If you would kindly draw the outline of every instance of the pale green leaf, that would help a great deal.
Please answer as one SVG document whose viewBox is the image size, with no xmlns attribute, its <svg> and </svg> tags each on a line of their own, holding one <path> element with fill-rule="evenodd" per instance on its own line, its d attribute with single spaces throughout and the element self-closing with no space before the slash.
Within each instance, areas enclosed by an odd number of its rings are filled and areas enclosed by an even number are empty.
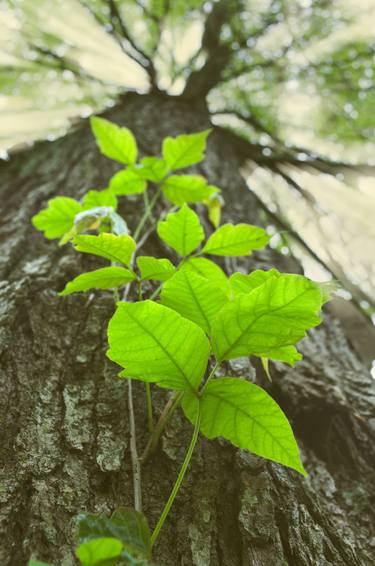
<svg viewBox="0 0 375 566">
<path fill-rule="evenodd" d="M 201 132 L 193 134 L 185 134 L 178 136 L 175 138 L 168 137 L 164 139 L 162 150 L 163 157 L 168 166 L 173 170 L 183 168 L 199 162 L 203 160 L 206 146 L 206 140 L 211 130 L 206 130 Z"/>
<path fill-rule="evenodd" d="M 76 554 L 79 559 L 82 566 L 105 566 L 105 564 L 115 564 L 112 559 L 120 557 L 123 547 L 123 545 L 121 541 L 115 538 L 107 537 L 102 537 L 81 544 L 76 550 Z"/>
<path fill-rule="evenodd" d="M 185 203 L 197 203 L 202 202 L 218 192 L 220 190 L 211 185 L 208 185 L 206 179 L 199 175 L 172 175 L 166 179 L 162 186 L 163 192 L 166 198 L 174 204 L 179 206 Z"/>
<path fill-rule="evenodd" d="M 278 270 L 272 269 L 267 271 L 261 270 L 257 270 L 247 275 L 240 273 L 236 273 L 232 274 L 229 280 L 230 286 L 235 296 L 239 294 L 247 293 L 251 291 L 257 287 L 264 284 L 266 281 L 272 277 L 278 277 L 282 274 Z"/>
<path fill-rule="evenodd" d="M 32 222 L 34 227 L 43 232 L 45 237 L 49 239 L 61 238 L 63 236 L 73 228 L 75 216 L 82 211 L 82 205 L 77 201 L 68 197 L 56 197 L 48 201 L 48 207 L 44 209 L 34 216 L 33 215 Z"/>
<path fill-rule="evenodd" d="M 155 157 L 144 157 L 140 162 L 140 164 L 134 167 L 134 171 L 143 179 L 151 181 L 155 183 L 160 183 L 165 177 L 169 173 L 169 168 L 163 159 Z"/>
<path fill-rule="evenodd" d="M 294 345 L 306 335 L 306 330 L 319 324 L 320 320 L 318 315 L 322 304 L 322 297 L 320 289 L 316 284 L 302 276 L 296 275 L 282 274 L 277 278 L 273 277 L 247 294 L 240 294 L 231 302 L 224 306 L 213 323 L 213 346 L 216 357 L 220 360 L 237 358 L 243 356 L 254 355 L 282 361 L 292 364 L 301 358 Z"/>
<path fill-rule="evenodd" d="M 206 333 L 210 334 L 212 322 L 221 308 L 228 300 L 226 294 L 214 283 L 213 283 L 190 270 L 185 269 L 178 272 L 164 284 L 161 293 L 161 302 L 165 305 L 177 311 L 184 317 L 189 319 L 199 325 Z"/>
<path fill-rule="evenodd" d="M 162 387 L 178 390 L 187 390 L 196 391 L 204 374 L 207 364 L 210 347 L 208 340 L 201 329 L 189 320 L 183 318 L 176 312 L 164 306 L 148 300 L 143 302 L 133 303 L 118 303 L 117 310 L 110 321 L 108 329 L 108 336 L 110 348 L 107 354 L 110 359 L 126 369 L 119 375 L 149 382 L 156 382 Z"/>
<path fill-rule="evenodd" d="M 135 274 L 129 270 L 121 267 L 112 266 L 81 274 L 71 281 L 67 283 L 63 291 L 59 293 L 62 296 L 77 292 L 83 292 L 94 288 L 99 289 L 109 289 L 118 287 L 135 280 Z"/>
<path fill-rule="evenodd" d="M 136 262 L 141 274 L 141 279 L 146 280 L 165 281 L 171 277 L 172 277 L 176 270 L 175 266 L 167 259 L 161 259 L 155 258 L 151 256 L 138 256 Z"/>
<path fill-rule="evenodd" d="M 158 221 L 157 230 L 159 237 L 182 256 L 186 256 L 195 250 L 204 239 L 204 232 L 199 220 L 198 215 L 185 204 L 179 211 L 174 213 L 169 213 L 164 221 Z"/>
<path fill-rule="evenodd" d="M 89 235 L 76 236 L 73 240 L 73 243 L 77 251 L 97 255 L 109 259 L 110 261 L 120 263 L 127 266 L 130 262 L 132 256 L 136 248 L 136 243 L 129 235 L 116 235 L 108 233 L 102 233 L 97 236 Z"/>
<path fill-rule="evenodd" d="M 145 191 L 147 184 L 145 180 L 141 178 L 134 170 L 130 169 L 126 169 L 118 172 L 112 177 L 109 184 L 109 188 L 117 195 L 130 195 L 143 193 Z"/>
<path fill-rule="evenodd" d="M 136 141 L 131 131 L 127 128 L 121 127 L 114 123 L 99 117 L 91 117 L 91 126 L 98 145 L 102 153 L 107 157 L 128 165 L 134 164 L 137 158 L 138 151 Z"/>
<path fill-rule="evenodd" d="M 54 566 L 49 563 L 46 563 L 38 560 L 30 559 L 29 563 L 28 561 L 28 566 Z"/>
<path fill-rule="evenodd" d="M 238 256 L 250 254 L 253 249 L 261 249 L 269 242 L 270 238 L 265 231 L 261 228 L 247 224 L 239 224 L 235 225 L 229 224 L 225 224 L 219 228 L 212 234 L 203 248 L 202 252 L 214 255 L 227 256 Z"/>
<path fill-rule="evenodd" d="M 292 468 L 304 475 L 307 475 L 301 462 L 298 447 L 288 420 L 278 405 L 263 389 L 249 382 L 235 378 L 221 378 L 210 381 L 205 388 L 200 401 L 201 405 L 201 421 L 200 430 L 208 439 L 223 437 L 239 448 L 248 450 L 259 456 L 272 460 Z M 186 415 L 191 422 L 195 422 L 199 400 L 187 392 L 182 399 L 182 406 Z"/>
<path fill-rule="evenodd" d="M 197 257 L 192 257 L 183 262 L 179 270 L 187 270 L 192 271 L 203 277 L 207 279 L 212 283 L 214 283 L 222 289 L 227 295 L 229 292 L 229 281 L 226 275 L 222 269 L 215 263 L 207 258 Z"/>
<path fill-rule="evenodd" d="M 115 195 L 112 191 L 107 189 L 107 190 L 98 191 L 94 190 L 90 191 L 83 196 L 83 202 L 82 202 L 84 210 L 92 209 L 98 207 L 112 207 L 115 211 L 117 207 L 117 199 Z"/>
<path fill-rule="evenodd" d="M 223 200 L 219 193 L 218 195 L 219 190 L 215 185 L 209 185 L 209 187 L 217 190 L 211 196 L 211 197 L 205 200 L 204 203 L 206 205 L 208 213 L 208 217 L 211 223 L 216 229 L 219 227 L 221 219 L 221 213 L 224 201 Z"/>
</svg>

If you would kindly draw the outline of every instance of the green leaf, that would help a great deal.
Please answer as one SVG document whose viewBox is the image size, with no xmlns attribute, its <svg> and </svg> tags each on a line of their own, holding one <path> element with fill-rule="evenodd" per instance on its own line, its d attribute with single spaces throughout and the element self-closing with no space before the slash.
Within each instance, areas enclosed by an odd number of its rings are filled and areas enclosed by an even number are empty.
<svg viewBox="0 0 375 566">
<path fill-rule="evenodd" d="M 145 191 L 147 184 L 145 180 L 141 178 L 134 170 L 130 169 L 126 169 L 118 172 L 112 177 L 109 184 L 109 188 L 117 195 L 130 195 L 143 193 Z"/>
<path fill-rule="evenodd" d="M 183 168 L 199 162 L 203 160 L 206 147 L 206 139 L 211 131 L 210 129 L 194 134 L 186 134 L 180 135 L 175 138 L 168 137 L 164 139 L 163 143 L 162 152 L 163 157 L 168 166 L 173 170 Z"/>
<path fill-rule="evenodd" d="M 138 151 L 136 141 L 132 133 L 129 129 L 116 125 L 116 124 L 102 118 L 96 117 L 91 117 L 91 126 L 98 145 L 101 151 L 105 156 L 125 164 L 130 165 L 136 162 Z"/>
<path fill-rule="evenodd" d="M 174 204 L 179 206 L 185 203 L 197 203 L 202 202 L 218 192 L 219 190 L 215 186 L 209 185 L 204 177 L 197 175 L 174 175 L 167 178 L 161 187 L 166 198 Z"/>
<path fill-rule="evenodd" d="M 163 159 L 155 157 L 145 157 L 139 162 L 141 163 L 135 166 L 134 167 L 133 171 L 143 179 L 151 181 L 155 183 L 160 183 L 165 177 L 169 173 L 169 168 Z"/>
<path fill-rule="evenodd" d="M 116 562 L 114 559 L 119 558 L 123 549 L 123 545 L 121 541 L 115 538 L 109 537 L 102 537 L 81 544 L 76 550 L 76 554 L 79 559 L 82 566 L 115 566 Z"/>
<path fill-rule="evenodd" d="M 106 233 L 102 233 L 97 236 L 89 235 L 76 236 L 73 241 L 76 250 L 80 252 L 94 254 L 108 259 L 114 262 L 120 263 L 127 266 L 130 262 L 132 256 L 136 248 L 136 243 L 129 235 L 117 235 Z"/>
<path fill-rule="evenodd" d="M 222 269 L 215 263 L 207 258 L 197 257 L 193 257 L 183 262 L 180 268 L 180 271 L 185 270 L 193 271 L 195 273 L 205 278 L 218 286 L 228 294 L 229 292 L 229 281 L 226 275 Z"/>
<path fill-rule="evenodd" d="M 109 323 L 108 334 L 110 348 L 107 354 L 110 359 L 126 369 L 119 375 L 149 382 L 156 382 L 162 387 L 178 390 L 187 390 L 196 391 L 206 369 L 210 346 L 208 341 L 202 330 L 195 324 L 183 318 L 176 312 L 162 305 L 147 300 L 142 302 L 134 303 L 118 303 L 117 309 Z"/>
<path fill-rule="evenodd" d="M 165 221 L 159 221 L 157 225 L 157 230 L 159 237 L 182 256 L 186 256 L 195 250 L 204 239 L 204 232 L 198 217 L 194 211 L 190 209 L 187 205 L 183 205 L 181 209 L 177 212 L 168 214 Z"/>
<path fill-rule="evenodd" d="M 211 223 L 216 230 L 219 227 L 221 219 L 221 212 L 224 202 L 222 198 L 219 193 L 219 189 L 213 185 L 208 186 L 216 190 L 214 194 L 213 194 L 207 199 L 204 202 L 208 212 L 208 217 Z"/>
<path fill-rule="evenodd" d="M 278 277 L 282 274 L 278 270 L 272 269 L 268 271 L 261 270 L 257 270 L 247 275 L 240 273 L 236 273 L 232 274 L 229 280 L 230 285 L 234 295 L 235 296 L 239 294 L 247 293 L 251 291 L 257 287 L 264 284 L 267 280 L 273 277 Z"/>
<path fill-rule="evenodd" d="M 28 561 L 28 566 L 54 566 L 49 563 L 42 562 L 38 560 L 30 559 L 29 563 Z"/>
<path fill-rule="evenodd" d="M 165 281 L 171 277 L 172 277 L 176 270 L 175 266 L 167 259 L 158 259 L 151 256 L 138 256 L 136 262 L 141 274 L 141 279 L 146 280 Z"/>
<path fill-rule="evenodd" d="M 221 308 L 229 299 L 222 290 L 215 284 L 189 270 L 181 270 L 165 283 L 161 292 L 161 302 L 165 305 L 180 313 L 183 317 L 187 318 L 200 326 L 206 333 L 210 334 L 212 322 Z"/>
<path fill-rule="evenodd" d="M 64 296 L 76 292 L 83 292 L 94 288 L 101 289 L 109 289 L 121 286 L 135 279 L 135 274 L 129 270 L 121 267 L 107 267 L 79 275 L 71 281 L 67 283 L 63 291 L 59 293 L 60 296 Z"/>
<path fill-rule="evenodd" d="M 247 224 L 239 224 L 235 225 L 229 224 L 225 224 L 219 228 L 211 235 L 203 249 L 202 252 L 214 255 L 227 256 L 238 256 L 250 254 L 253 249 L 261 249 L 269 242 L 270 238 L 265 231 L 261 228 Z"/>
<path fill-rule="evenodd" d="M 97 515 L 82 513 L 77 517 L 78 539 L 80 543 L 104 537 L 114 538 L 121 541 L 124 547 L 130 550 L 132 554 L 144 558 L 149 558 L 151 554 L 151 537 L 146 518 L 140 513 L 132 509 L 120 507 L 113 514 L 110 518 L 103 515 Z"/>
<path fill-rule="evenodd" d="M 200 431 L 209 438 L 223 437 L 236 446 L 250 451 L 257 455 L 277 462 L 292 468 L 304 475 L 307 475 L 301 462 L 298 447 L 288 420 L 278 405 L 263 389 L 249 382 L 235 378 L 221 378 L 210 381 L 205 388 L 201 401 L 201 422 Z M 187 392 L 182 399 L 182 407 L 188 419 L 194 423 L 196 418 L 199 400 Z"/>
<path fill-rule="evenodd" d="M 272 277 L 265 283 L 246 294 L 240 294 L 231 302 L 224 306 L 213 323 L 213 349 L 218 360 L 231 359 L 243 356 L 254 355 L 282 361 L 292 364 L 303 357 L 297 351 L 294 345 L 306 335 L 306 330 L 320 323 L 319 313 L 322 303 L 322 295 L 320 289 L 316 284 L 302 276 L 296 275 L 282 274 L 278 278 Z"/>
<path fill-rule="evenodd" d="M 34 227 L 43 232 L 45 237 L 48 239 L 53 239 L 60 238 L 72 229 L 76 214 L 82 211 L 82 205 L 77 201 L 68 197 L 56 197 L 48 201 L 48 207 L 32 217 L 32 223 Z"/>
<path fill-rule="evenodd" d="M 98 191 L 94 190 L 90 191 L 84 196 L 82 204 L 84 209 L 86 210 L 104 206 L 105 207 L 112 207 L 115 211 L 117 207 L 117 199 L 115 195 L 112 191 L 107 189 L 107 190 Z"/>
</svg>

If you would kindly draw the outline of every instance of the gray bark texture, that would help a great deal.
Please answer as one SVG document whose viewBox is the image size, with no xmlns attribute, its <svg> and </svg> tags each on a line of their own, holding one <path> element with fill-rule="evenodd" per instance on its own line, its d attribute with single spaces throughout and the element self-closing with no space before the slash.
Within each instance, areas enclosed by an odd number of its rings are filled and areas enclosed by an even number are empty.
<svg viewBox="0 0 375 566">
<path fill-rule="evenodd" d="M 125 381 L 116 378 L 117 368 L 106 360 L 106 326 L 115 306 L 109 292 L 58 297 L 66 281 L 83 271 L 104 265 L 101 261 L 46 240 L 30 224 L 31 216 L 45 206 L 48 199 L 61 194 L 77 198 L 90 189 L 103 188 L 119 166 L 99 154 L 87 122 L 81 121 L 70 134 L 53 142 L 38 143 L 1 164 L 1 265 L 0 310 L 1 393 L 0 566 L 25 566 L 31 556 L 63 566 L 74 565 L 74 517 L 81 511 L 111 513 L 118 505 L 132 505 L 133 494 Z M 293 471 L 232 448 L 227 442 L 200 440 L 186 478 L 155 548 L 154 560 L 161 566 L 361 566 L 375 564 L 374 507 L 374 433 L 375 427 L 373 379 L 346 337 L 339 320 L 327 308 L 323 325 L 313 330 L 300 346 L 305 358 L 292 369 L 280 363 L 272 365 L 273 383 L 268 383 L 257 363 L 247 359 L 228 364 L 225 374 L 243 376 L 262 385 L 279 402 L 292 422 L 309 476 L 304 478 Z M 143 156 L 158 153 L 163 136 L 202 130 L 210 125 L 206 108 L 158 95 L 127 95 L 118 106 L 105 113 L 106 117 L 134 130 Z M 260 213 L 239 172 L 242 163 L 236 152 L 235 138 L 216 128 L 210 138 L 207 160 L 196 169 L 222 188 L 225 203 L 224 221 L 263 223 Z M 177 410 L 155 456 L 143 469 L 144 512 L 153 527 L 169 494 L 193 430 Z M 286 271 L 300 272 L 298 262 L 269 250 L 223 267 L 249 269 L 274 265 Z M 143 447 L 147 440 L 144 385 L 134 382 L 138 445 Z M 141 200 L 137 196 L 122 206 L 131 227 L 136 224 Z M 146 252 L 165 257 L 168 252 L 156 238 L 150 238 Z M 156 411 L 160 411 L 167 397 L 167 391 L 155 391 Z"/>
</svg>

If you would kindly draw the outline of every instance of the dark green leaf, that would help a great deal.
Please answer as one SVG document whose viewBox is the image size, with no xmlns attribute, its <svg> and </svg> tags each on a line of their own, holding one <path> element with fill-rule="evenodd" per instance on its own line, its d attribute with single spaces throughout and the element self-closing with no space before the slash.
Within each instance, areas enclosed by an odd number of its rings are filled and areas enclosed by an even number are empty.
<svg viewBox="0 0 375 566">
<path fill-rule="evenodd" d="M 131 551 L 132 554 L 140 558 L 150 558 L 151 552 L 150 532 L 147 521 L 143 515 L 132 509 L 120 507 L 113 514 L 110 518 L 103 515 L 97 515 L 82 513 L 77 517 L 78 535 L 79 542 L 82 543 L 104 537 L 110 537 L 121 541 L 125 548 Z"/>
</svg>

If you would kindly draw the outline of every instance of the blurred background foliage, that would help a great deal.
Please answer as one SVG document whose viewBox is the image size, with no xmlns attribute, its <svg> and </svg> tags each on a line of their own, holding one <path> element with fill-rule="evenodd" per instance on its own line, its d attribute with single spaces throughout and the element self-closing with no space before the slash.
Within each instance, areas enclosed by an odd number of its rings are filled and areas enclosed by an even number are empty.
<svg viewBox="0 0 375 566">
<path fill-rule="evenodd" d="M 218 1 L 172 0 L 0 0 L 0 149 L 2 158 L 36 139 L 53 139 L 68 130 L 80 118 L 115 104 L 123 91 L 151 92 L 159 90 L 191 100 L 205 100 L 216 125 L 230 129 L 243 140 L 243 151 L 248 158 L 244 173 L 264 212 L 270 231 L 276 233 L 271 243 L 287 255 L 291 251 L 302 259 L 309 275 L 324 279 L 329 276 L 340 281 L 343 295 L 375 320 L 375 267 L 373 258 L 375 246 L 374 151 L 375 113 L 374 69 L 375 37 L 375 3 L 371 0 L 224 0 Z"/>
</svg>

